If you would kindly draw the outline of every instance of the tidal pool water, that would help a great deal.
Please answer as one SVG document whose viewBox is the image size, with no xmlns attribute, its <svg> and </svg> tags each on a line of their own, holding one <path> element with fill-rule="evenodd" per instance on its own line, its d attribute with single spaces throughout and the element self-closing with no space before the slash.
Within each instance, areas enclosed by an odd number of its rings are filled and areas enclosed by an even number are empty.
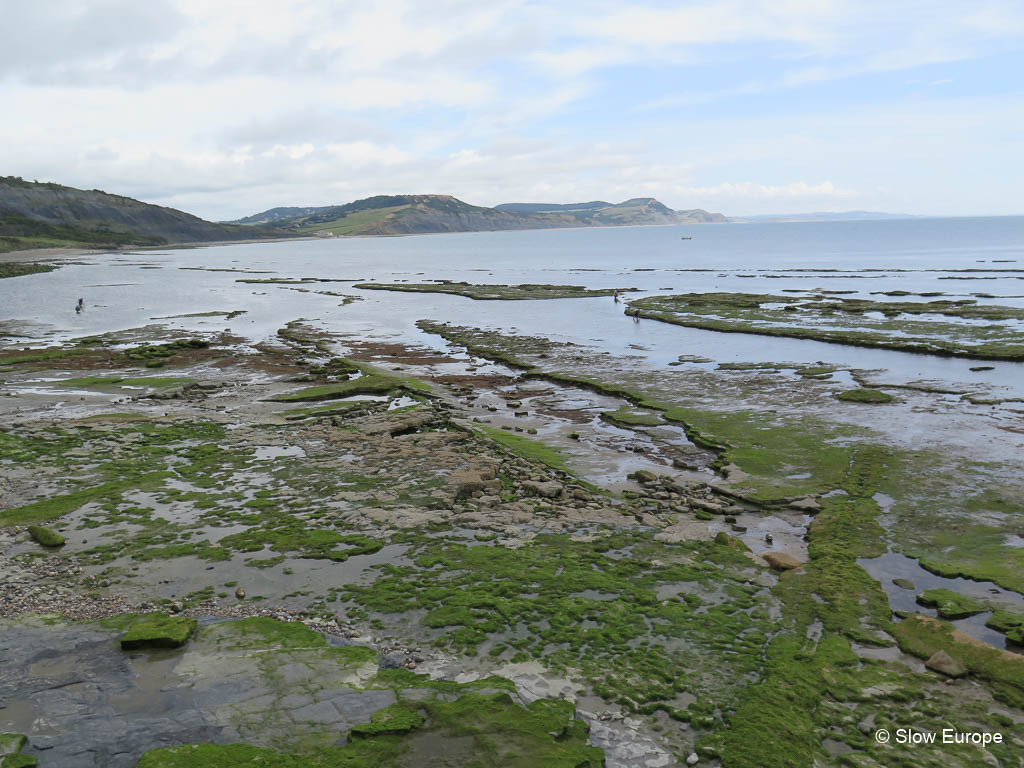
<svg viewBox="0 0 1024 768">
<path fill-rule="evenodd" d="M 851 222 L 646 227 L 486 233 L 298 241 L 85 256 L 55 272 L 7 280 L 0 284 L 0 320 L 15 320 L 29 336 L 43 332 L 52 344 L 66 338 L 155 324 L 205 331 L 226 329 L 256 341 L 273 335 L 285 322 L 304 316 L 333 331 L 443 346 L 442 342 L 415 329 L 415 320 L 426 318 L 574 341 L 621 355 L 627 350 L 652 366 L 662 366 L 684 354 L 710 357 L 717 362 L 780 361 L 808 364 L 823 361 L 852 368 L 885 370 L 895 381 L 933 380 L 966 387 L 997 387 L 1002 395 L 1024 396 L 1024 364 L 998 362 L 988 371 L 969 371 L 975 361 L 744 334 L 724 334 L 651 322 L 631 323 L 620 305 L 607 298 L 530 301 L 478 301 L 458 296 L 361 290 L 353 287 L 355 281 L 418 282 L 443 279 L 481 283 L 552 283 L 641 289 L 629 298 L 652 294 L 719 291 L 781 294 L 787 291 L 834 291 L 853 298 L 888 299 L 879 293 L 896 290 L 1024 307 L 1024 216 Z M 238 281 L 317 278 L 299 285 Z M 72 309 L 79 296 L 85 299 L 87 311 L 78 316 Z M 38 339 L 8 339 L 21 346 Z M 245 311 L 227 320 L 226 312 Z"/>
</svg>

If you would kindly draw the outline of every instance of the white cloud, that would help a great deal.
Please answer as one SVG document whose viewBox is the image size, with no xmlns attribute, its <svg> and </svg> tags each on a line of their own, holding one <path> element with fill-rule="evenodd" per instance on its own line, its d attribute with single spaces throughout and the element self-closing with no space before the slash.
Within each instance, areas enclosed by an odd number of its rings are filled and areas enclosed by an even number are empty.
<svg viewBox="0 0 1024 768">
<path fill-rule="evenodd" d="M 391 0 L 379 3 L 338 3 L 331 0 L 47 0 L 5 0 L 0 37 L 0 100 L 11 119 L 0 121 L 0 166 L 4 172 L 127 193 L 226 219 L 278 204 L 337 203 L 379 192 L 446 191 L 480 204 L 536 199 L 553 202 L 652 195 L 675 207 L 718 206 L 730 214 L 837 204 L 919 211 L 1010 212 L 1021 205 L 1012 185 L 1021 175 L 1022 97 L 1015 91 L 968 99 L 955 94 L 987 80 L 957 63 L 999 53 L 1020 53 L 1024 16 L 1016 0 L 746 0 L 695 0 L 683 3 L 589 1 L 540 3 L 523 0 Z M 911 78 L 928 94 L 904 105 L 899 100 L 843 102 L 842 87 L 867 73 L 902 87 Z M 824 107 L 798 97 L 828 81 L 838 98 Z M 747 107 L 765 93 L 780 96 L 767 107 Z"/>
</svg>

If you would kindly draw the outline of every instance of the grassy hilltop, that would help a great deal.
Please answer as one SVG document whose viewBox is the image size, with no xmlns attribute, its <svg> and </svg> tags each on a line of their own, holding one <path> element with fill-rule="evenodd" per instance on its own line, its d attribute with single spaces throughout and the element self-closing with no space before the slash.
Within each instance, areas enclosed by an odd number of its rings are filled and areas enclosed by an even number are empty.
<svg viewBox="0 0 1024 768">
<path fill-rule="evenodd" d="M 300 233 L 322 232 L 337 235 L 381 235 L 634 225 L 683 224 L 726 221 L 724 216 L 700 210 L 674 211 L 653 198 L 634 198 L 615 205 L 601 201 L 561 205 L 522 203 L 503 204 L 493 208 L 471 205 L 448 195 L 380 195 L 337 206 L 294 208 L 275 208 L 232 222 L 244 225 L 275 225 Z"/>
<path fill-rule="evenodd" d="M 0 252 L 42 247 L 117 247 L 129 245 L 154 245 L 248 239 L 286 234 L 267 227 L 248 227 L 210 222 L 176 209 L 149 204 L 127 197 L 107 193 L 100 190 L 83 190 L 52 183 L 29 182 L 14 176 L 0 177 Z"/>
</svg>

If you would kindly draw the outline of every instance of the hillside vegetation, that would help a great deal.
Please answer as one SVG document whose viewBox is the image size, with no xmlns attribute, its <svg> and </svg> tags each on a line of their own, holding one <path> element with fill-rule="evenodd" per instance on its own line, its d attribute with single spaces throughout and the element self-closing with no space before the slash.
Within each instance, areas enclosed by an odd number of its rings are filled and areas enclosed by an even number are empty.
<svg viewBox="0 0 1024 768">
<path fill-rule="evenodd" d="M 31 182 L 12 176 L 0 178 L 0 252 L 32 248 L 67 246 L 105 248 L 111 247 L 239 240 L 290 234 L 266 227 L 244 227 L 210 222 L 179 210 L 145 203 L 134 199 L 97 190 L 83 190 L 52 183 Z"/>
<path fill-rule="evenodd" d="M 238 220 L 234 224 L 253 225 L 272 224 L 301 233 L 329 233 L 337 235 L 386 235 L 605 226 L 683 224 L 726 221 L 724 216 L 700 210 L 674 211 L 653 198 L 636 198 L 617 204 L 600 201 L 563 205 L 520 203 L 505 204 L 492 208 L 472 205 L 447 195 L 383 195 L 362 199 L 345 205 L 314 208 L 276 208 Z"/>
</svg>

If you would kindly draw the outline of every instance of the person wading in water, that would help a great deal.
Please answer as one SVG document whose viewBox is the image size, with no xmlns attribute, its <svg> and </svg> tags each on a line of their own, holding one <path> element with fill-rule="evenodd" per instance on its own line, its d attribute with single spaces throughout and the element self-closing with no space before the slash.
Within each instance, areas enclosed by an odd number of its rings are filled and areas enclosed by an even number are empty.
<svg viewBox="0 0 1024 768">
<path fill-rule="evenodd" d="M 84 299 L 79 297 L 75 310 L 77 314 L 81 314 L 85 309 L 84 304 Z"/>
</svg>

